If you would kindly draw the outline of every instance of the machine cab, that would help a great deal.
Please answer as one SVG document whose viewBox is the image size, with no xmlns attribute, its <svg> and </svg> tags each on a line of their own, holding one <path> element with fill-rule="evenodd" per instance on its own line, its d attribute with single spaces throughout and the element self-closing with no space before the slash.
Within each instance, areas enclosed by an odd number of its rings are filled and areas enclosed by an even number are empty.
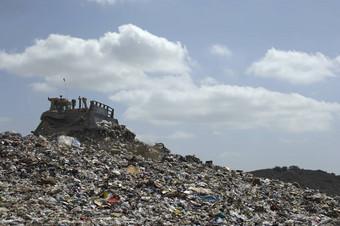
<svg viewBox="0 0 340 226">
<path fill-rule="evenodd" d="M 59 97 L 61 98 L 49 98 L 47 99 L 51 102 L 50 111 L 57 112 L 61 114 L 63 114 L 70 110 L 71 108 L 71 102 L 61 96 Z"/>
</svg>

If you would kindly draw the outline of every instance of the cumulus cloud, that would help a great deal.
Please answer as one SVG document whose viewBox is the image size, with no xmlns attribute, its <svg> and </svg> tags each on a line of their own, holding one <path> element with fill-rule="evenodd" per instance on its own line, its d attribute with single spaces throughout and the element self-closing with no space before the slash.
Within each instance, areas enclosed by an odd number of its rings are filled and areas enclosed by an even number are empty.
<svg viewBox="0 0 340 226">
<path fill-rule="evenodd" d="M 205 77 L 205 78 L 201 80 L 201 84 L 204 85 L 217 85 L 218 83 L 218 82 L 215 78 L 211 77 Z"/>
<path fill-rule="evenodd" d="M 172 42 L 164 38 L 156 36 L 136 26 L 129 24 L 119 27 L 119 32 L 109 32 L 97 39 L 86 40 L 64 35 L 52 34 L 46 39 L 37 40 L 34 45 L 26 48 L 24 52 L 11 54 L 0 50 L 0 69 L 25 77 L 39 77 L 45 82 L 38 82 L 28 85 L 33 89 L 39 91 L 47 91 L 53 87 L 64 86 L 63 78 L 67 78 L 68 86 L 109 93 L 111 100 L 125 104 L 127 109 L 124 115 L 127 119 L 144 121 L 159 125 L 186 124 L 199 124 L 206 125 L 218 130 L 229 129 L 250 129 L 260 127 L 274 130 L 295 132 L 318 131 L 325 131 L 330 130 L 335 118 L 340 114 L 340 104 L 319 101 L 296 94 L 285 94 L 264 89 L 220 84 L 211 77 L 207 77 L 198 85 L 192 80 L 190 67 L 191 63 L 187 49 L 178 42 Z M 311 62 L 318 63 L 323 62 L 320 71 L 327 71 L 329 59 L 321 54 L 311 55 L 293 52 L 292 55 L 298 55 L 305 59 L 315 59 L 305 64 L 310 68 L 315 68 Z M 267 68 L 261 65 L 265 60 L 252 64 L 250 71 L 254 72 L 260 68 Z M 189 134 L 177 133 L 173 137 L 185 137 Z M 276 56 L 278 51 L 272 49 L 270 53 Z M 277 66 L 270 71 L 278 71 Z M 304 60 L 295 60 L 301 64 Z M 267 57 L 272 60 L 277 57 Z M 340 57 L 334 60 L 340 62 Z"/>
<path fill-rule="evenodd" d="M 36 82 L 37 83 L 32 83 L 28 85 L 31 88 L 35 91 L 38 92 L 51 92 L 56 90 L 56 88 L 51 86 L 50 85 L 46 83 Z"/>
<path fill-rule="evenodd" d="M 129 91 L 119 92 L 111 97 L 112 101 L 122 102 L 128 105 L 128 109 L 125 113 L 125 117 L 132 120 L 143 120 L 158 125 L 172 125 L 182 123 L 204 124 L 219 129 L 251 129 L 260 127 L 272 130 L 292 132 L 323 131 L 330 130 L 334 119 L 339 116 L 340 110 L 340 104 L 336 103 L 328 103 L 319 101 L 296 94 L 286 94 L 267 90 L 263 88 L 256 88 L 224 85 L 204 86 L 194 87 L 190 89 L 164 90 L 156 89 L 150 90 L 138 89 Z"/>
<path fill-rule="evenodd" d="M 0 68 L 7 71 L 21 76 L 28 77 L 38 76 L 43 78 L 48 85 L 53 86 L 63 86 L 63 77 L 67 78 L 69 86 L 105 92 L 131 88 L 144 87 L 153 81 L 147 74 L 160 75 L 184 75 L 190 72 L 189 60 L 187 49 L 178 42 L 173 42 L 169 41 L 164 38 L 153 35 L 146 31 L 134 25 L 129 24 L 119 27 L 119 33 L 112 32 L 108 32 L 98 39 L 94 39 L 86 40 L 64 35 L 52 34 L 46 39 L 37 40 L 34 45 L 27 48 L 23 53 L 9 54 L 0 50 Z"/>
<path fill-rule="evenodd" d="M 273 49 L 268 50 L 264 58 L 252 64 L 247 71 L 247 73 L 251 73 L 257 76 L 265 77 L 270 78 L 275 78 L 288 81 L 292 84 L 306 85 L 318 82 L 324 80 L 328 77 L 332 77 L 336 76 L 336 72 L 340 70 L 340 61 L 336 59 L 332 59 L 326 56 L 321 53 L 310 54 L 302 52 L 294 51 L 284 51 Z"/>
<path fill-rule="evenodd" d="M 231 56 L 232 54 L 232 52 L 227 46 L 223 45 L 216 45 L 218 44 L 214 45 L 210 48 L 211 53 L 215 55 L 224 56 Z"/>
</svg>

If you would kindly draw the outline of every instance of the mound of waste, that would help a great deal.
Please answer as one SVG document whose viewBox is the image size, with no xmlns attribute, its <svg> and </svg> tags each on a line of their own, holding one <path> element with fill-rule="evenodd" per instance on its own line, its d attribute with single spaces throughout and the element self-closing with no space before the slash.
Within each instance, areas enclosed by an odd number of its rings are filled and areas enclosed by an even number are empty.
<svg viewBox="0 0 340 226">
<path fill-rule="evenodd" d="M 136 140 L 134 134 L 123 126 L 103 123 L 99 129 L 67 134 L 58 134 L 48 137 L 29 135 L 24 137 L 14 132 L 5 132 L 0 134 L 0 225 L 32 224 L 55 225 L 92 224 L 97 225 L 263 225 L 335 225 L 340 223 L 340 197 L 330 196 L 314 190 L 302 189 L 298 186 L 276 180 L 258 178 L 248 173 L 214 165 L 210 162 L 202 163 L 195 155 L 183 156 L 173 154 L 161 143 L 151 146 Z"/>
</svg>

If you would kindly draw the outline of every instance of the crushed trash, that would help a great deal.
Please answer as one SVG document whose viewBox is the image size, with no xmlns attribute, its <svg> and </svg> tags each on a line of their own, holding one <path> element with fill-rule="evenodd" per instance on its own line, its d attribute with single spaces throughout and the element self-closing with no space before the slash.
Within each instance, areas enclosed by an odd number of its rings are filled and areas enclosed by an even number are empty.
<svg viewBox="0 0 340 226">
<path fill-rule="evenodd" d="M 73 146 L 73 144 L 77 144 L 77 142 L 75 138 L 73 137 L 62 135 L 61 135 L 57 137 L 57 143 L 58 145 Z M 79 141 L 78 142 L 79 144 Z"/>
<path fill-rule="evenodd" d="M 25 224 L 52 225 L 72 225 L 76 224 L 95 225 L 340 225 L 340 197 L 327 195 L 316 190 L 303 189 L 293 184 L 274 180 L 258 178 L 249 173 L 205 163 L 193 155 L 184 157 L 172 153 L 161 143 L 151 146 L 136 140 L 134 134 L 125 127 L 101 121 L 99 129 L 45 136 L 29 135 L 25 137 L 12 131 L 0 133 L 0 225 L 21 225 Z"/>
</svg>

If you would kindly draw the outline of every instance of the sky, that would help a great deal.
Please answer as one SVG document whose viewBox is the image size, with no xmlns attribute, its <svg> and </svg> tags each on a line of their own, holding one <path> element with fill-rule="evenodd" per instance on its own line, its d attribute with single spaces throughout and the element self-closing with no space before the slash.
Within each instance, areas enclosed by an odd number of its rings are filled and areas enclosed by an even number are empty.
<svg viewBox="0 0 340 226">
<path fill-rule="evenodd" d="M 242 1 L 220 0 L 45 0 L 0 0 L 0 132 L 11 130 L 27 135 L 39 125 L 41 113 L 49 108 L 48 97 L 57 97 L 61 95 L 69 99 L 84 97 L 104 103 L 115 108 L 115 117 L 137 135 L 138 139 L 151 144 L 162 142 L 172 153 L 184 155 L 195 155 L 203 161 L 212 160 L 214 164 L 247 171 L 266 168 L 295 165 L 305 169 L 319 169 L 340 175 L 340 122 L 340 79 L 340 30 L 338 25 L 340 4 L 339 0 L 321 1 L 246 0 Z"/>
</svg>

